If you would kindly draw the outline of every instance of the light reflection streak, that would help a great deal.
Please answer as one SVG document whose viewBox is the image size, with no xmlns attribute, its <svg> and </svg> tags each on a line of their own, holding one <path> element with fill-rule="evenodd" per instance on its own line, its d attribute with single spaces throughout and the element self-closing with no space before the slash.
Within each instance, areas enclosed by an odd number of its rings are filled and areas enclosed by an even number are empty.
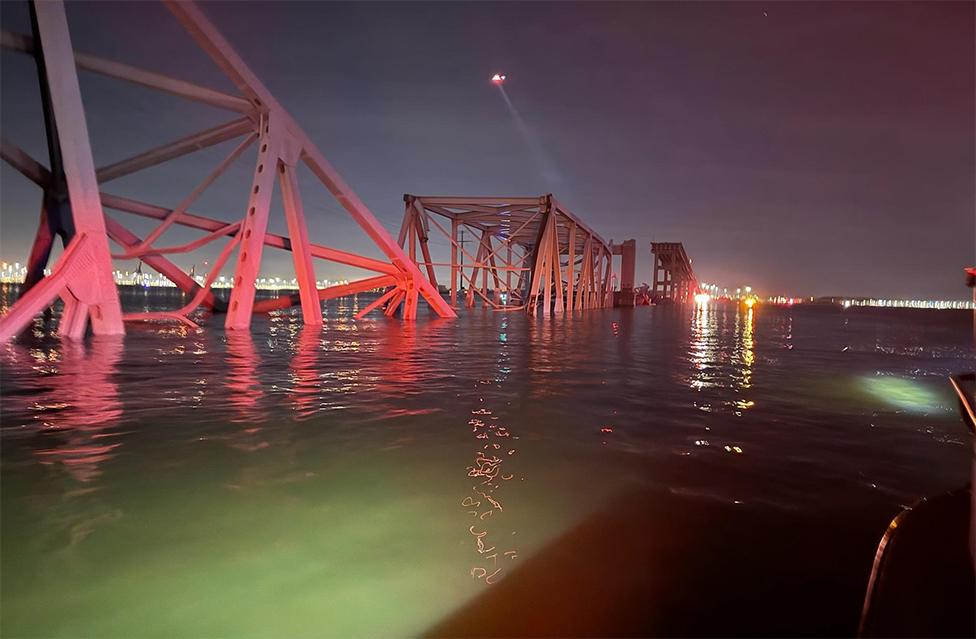
<svg viewBox="0 0 976 639">
<path fill-rule="evenodd" d="M 418 397 L 422 399 L 429 393 L 432 374 L 429 364 L 432 358 L 437 358 L 439 354 L 431 351 L 431 345 L 443 343 L 440 335 L 451 328 L 451 322 L 436 317 L 423 322 L 398 322 L 387 320 L 379 320 L 386 323 L 386 333 L 383 338 L 384 348 L 377 353 L 383 357 L 382 366 L 382 373 L 377 379 L 376 388 L 386 394 L 395 396 Z M 424 406 L 424 410 L 430 409 L 430 405 Z"/>
<path fill-rule="evenodd" d="M 254 423 L 263 421 L 266 417 L 265 412 L 260 408 L 264 394 L 258 374 L 259 355 L 256 350 L 250 333 L 246 331 L 229 331 L 226 335 L 226 363 L 227 367 L 226 386 L 229 394 L 228 401 L 233 410 L 230 420 L 235 422 Z M 255 433 L 260 429 L 256 427 L 244 432 Z M 248 449 L 254 448 L 249 444 L 241 444 Z"/>
<path fill-rule="evenodd" d="M 123 412 L 115 379 L 124 344 L 122 337 L 94 337 L 87 348 L 84 344 L 68 340 L 61 342 L 61 357 L 52 375 L 37 379 L 47 386 L 36 395 L 31 407 L 35 412 L 34 418 L 42 423 L 50 445 L 35 451 L 42 464 L 60 464 L 77 481 L 86 483 L 95 480 L 101 473 L 100 466 L 114 457 L 121 442 L 109 439 L 119 435 L 111 430 L 121 419 Z"/>
<path fill-rule="evenodd" d="M 403 322 L 388 332 L 389 360 L 392 375 L 384 376 L 379 388 L 383 391 L 388 391 L 394 388 L 400 392 L 408 395 L 421 393 L 419 383 L 426 371 L 426 361 L 418 348 L 418 327 L 415 322 Z"/>
<path fill-rule="evenodd" d="M 505 439 L 504 446 L 510 456 L 516 450 L 510 447 L 511 432 L 498 424 L 498 419 L 487 407 L 471 411 L 472 417 L 468 422 L 477 441 L 483 445 L 476 452 L 472 465 L 467 466 L 467 476 L 477 480 L 471 488 L 472 494 L 465 497 L 460 502 L 466 513 L 478 522 L 469 526 L 468 531 L 474 538 L 479 559 L 470 571 L 473 578 L 484 579 L 486 584 L 494 584 L 505 565 L 499 561 L 499 552 L 494 540 L 498 538 L 494 533 L 489 541 L 489 526 L 497 520 L 496 513 L 504 513 L 504 506 L 497 494 L 502 484 L 514 478 L 513 474 L 501 472 L 505 459 L 499 455 L 504 444 L 496 440 Z M 516 559 L 517 551 L 513 548 L 507 548 L 502 554 L 502 561 Z"/>
<path fill-rule="evenodd" d="M 755 337 L 754 328 L 755 312 L 754 308 L 747 308 L 744 312 L 740 310 L 736 313 L 734 358 L 737 368 L 733 376 L 733 388 L 740 397 L 732 402 L 735 416 L 741 416 L 743 411 L 752 408 L 756 402 L 744 396 L 753 386 L 753 367 L 755 363 Z"/>
<path fill-rule="evenodd" d="M 169 370 L 177 361 L 181 374 L 194 372 L 207 361 L 208 351 L 207 345 L 203 340 L 205 333 L 203 328 L 192 329 L 183 324 L 147 323 L 134 328 L 161 338 L 159 347 L 155 349 L 155 363 Z M 209 392 L 209 381 L 205 371 L 201 368 L 201 375 L 192 381 L 187 380 L 191 386 L 185 387 L 181 384 L 175 387 L 170 384 L 161 385 L 160 392 L 163 400 L 175 406 L 188 406 L 194 409 L 204 406 Z M 189 356 L 190 368 L 183 368 L 184 362 Z M 164 375 L 172 375 L 161 368 L 157 374 Z M 156 310 L 147 306 L 147 313 Z"/>
<path fill-rule="evenodd" d="M 468 477 L 476 481 L 471 487 L 471 493 L 461 499 L 460 504 L 470 518 L 477 523 L 469 525 L 468 532 L 473 537 L 478 559 L 470 569 L 470 576 L 475 580 L 482 579 L 486 585 L 492 585 L 502 578 L 507 562 L 515 560 L 518 555 L 517 549 L 509 547 L 500 552 L 497 543 L 509 543 L 516 531 L 503 528 L 498 517 L 506 510 L 499 494 L 500 488 L 515 477 L 513 473 L 502 472 L 505 459 L 517 452 L 511 443 L 517 439 L 490 409 L 484 405 L 484 398 L 479 398 L 479 407 L 470 411 L 470 417 L 467 423 L 478 446 L 472 463 L 466 467 Z M 498 337 L 498 352 L 494 382 L 500 386 L 507 378 L 510 372 L 507 334 L 509 321 L 508 316 L 503 316 L 500 322 Z"/>
<path fill-rule="evenodd" d="M 730 390 L 735 396 L 722 402 L 737 416 L 754 407 L 755 403 L 751 397 L 753 384 L 753 373 L 756 362 L 755 308 L 735 308 L 734 315 L 725 307 L 709 304 L 701 304 L 696 306 L 691 317 L 688 353 L 690 373 L 686 379 L 691 390 L 721 392 L 726 396 Z M 709 402 L 710 392 L 703 400 L 695 401 L 695 407 L 705 412 L 714 410 Z"/>
<path fill-rule="evenodd" d="M 690 382 L 691 388 L 699 391 L 706 387 L 714 385 L 713 375 L 708 371 L 715 366 L 717 358 L 717 341 L 714 335 L 716 319 L 714 307 L 703 304 L 696 306 L 692 316 L 690 357 L 693 369 L 692 378 Z"/>
<path fill-rule="evenodd" d="M 320 383 L 318 372 L 319 354 L 321 349 L 322 333 L 322 325 L 304 325 L 300 330 L 290 362 L 291 399 L 296 418 L 300 420 L 313 416 L 318 410 Z"/>
<path fill-rule="evenodd" d="M 503 314 L 500 324 L 498 339 L 499 345 L 497 361 L 497 373 L 495 377 L 495 382 L 500 384 L 504 382 L 511 372 L 510 357 L 508 350 L 508 337 L 509 317 Z"/>
<path fill-rule="evenodd" d="M 566 342 L 566 333 L 572 324 L 559 316 L 554 317 L 534 318 L 528 321 L 528 332 L 527 340 L 531 345 L 527 352 L 529 358 L 527 362 L 529 377 L 529 396 L 533 399 L 542 399 L 560 395 L 565 389 L 560 382 L 560 374 L 564 369 L 564 346 Z M 606 369 L 601 365 L 598 370 L 601 378 Z"/>
</svg>

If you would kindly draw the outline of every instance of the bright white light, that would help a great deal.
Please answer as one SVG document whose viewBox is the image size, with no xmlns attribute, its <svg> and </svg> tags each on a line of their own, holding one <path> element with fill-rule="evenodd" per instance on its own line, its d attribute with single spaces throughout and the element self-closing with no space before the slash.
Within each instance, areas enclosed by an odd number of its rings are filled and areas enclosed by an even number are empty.
<svg viewBox="0 0 976 639">
<path fill-rule="evenodd" d="M 491 81 L 496 84 L 501 84 L 506 80 L 506 76 L 501 74 L 496 73 L 492 76 Z"/>
<path fill-rule="evenodd" d="M 710 301 L 711 297 L 708 293 L 699 293 L 694 296 L 695 303 L 701 305 L 707 304 Z"/>
</svg>

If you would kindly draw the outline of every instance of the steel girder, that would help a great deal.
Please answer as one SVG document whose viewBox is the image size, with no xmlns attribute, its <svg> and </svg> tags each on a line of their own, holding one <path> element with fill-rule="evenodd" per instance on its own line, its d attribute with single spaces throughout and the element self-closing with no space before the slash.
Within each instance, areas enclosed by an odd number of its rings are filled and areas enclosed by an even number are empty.
<svg viewBox="0 0 976 639">
<path fill-rule="evenodd" d="M 66 302 L 60 332 L 71 339 L 84 336 L 89 323 L 96 334 L 123 333 L 123 320 L 174 319 L 193 324 L 187 315 L 200 304 L 223 311 L 209 286 L 236 249 L 231 300 L 226 305 L 225 327 L 232 330 L 248 329 L 253 313 L 300 303 L 305 324 L 322 323 L 320 299 L 392 285 L 395 304 L 403 303 L 403 319 L 414 319 L 421 296 L 440 317 L 456 317 L 453 310 L 287 112 L 198 7 L 191 2 L 164 1 L 170 12 L 239 90 L 236 95 L 73 50 L 63 4 L 57 0 L 32 1 L 35 31 L 33 36 L 2 32 L 0 46 L 35 56 L 48 122 L 50 170 L 4 138 L 0 156 L 44 190 L 40 225 L 28 265 L 29 273 L 43 272 L 56 233 L 67 245 L 48 277 L 29 278 L 19 299 L 0 320 L 0 341 L 12 338 L 59 296 Z M 78 68 L 233 112 L 238 116 L 223 124 L 99 168 L 94 166 L 77 73 Z M 172 210 L 104 192 L 100 187 L 108 181 L 176 159 L 200 149 L 240 138 L 240 144 Z M 377 259 L 313 243 L 308 232 L 296 171 L 298 164 L 304 163 L 376 245 L 385 258 Z M 191 296 L 190 305 L 167 313 L 122 315 L 113 276 L 112 258 L 143 260 Z M 257 147 L 247 205 L 239 220 L 228 222 L 188 212 L 190 205 L 250 147 Z M 300 294 L 255 304 L 255 286 L 265 245 L 291 251 Z M 202 287 L 164 256 L 225 240 L 220 257 Z M 339 287 L 317 290 L 313 257 L 372 271 L 378 275 Z M 152 233 L 141 239 L 103 211 L 105 207 L 162 221 Z M 289 236 L 268 233 L 271 196 L 276 183 L 281 190 Z M 156 241 L 173 225 L 207 231 L 199 240 L 177 246 L 159 247 Z M 123 250 L 114 257 L 109 251 L 109 239 Z"/>
</svg>

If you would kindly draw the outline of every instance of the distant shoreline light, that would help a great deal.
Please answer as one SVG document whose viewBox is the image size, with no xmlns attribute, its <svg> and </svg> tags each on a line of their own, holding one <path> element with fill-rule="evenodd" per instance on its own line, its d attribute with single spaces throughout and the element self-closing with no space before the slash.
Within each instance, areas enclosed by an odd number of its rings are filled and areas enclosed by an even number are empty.
<svg viewBox="0 0 976 639">
<path fill-rule="evenodd" d="M 770 297 L 765 300 L 767 304 L 784 306 L 799 305 L 799 304 L 820 306 L 829 305 L 840 306 L 845 309 L 853 307 L 901 308 L 946 310 L 976 310 L 976 303 L 971 300 L 921 300 L 899 299 L 863 298 L 798 298 Z"/>
<path fill-rule="evenodd" d="M 976 310 L 976 304 L 971 300 L 921 300 L 899 299 L 863 298 L 802 298 L 768 297 L 765 302 L 771 305 L 791 306 L 800 304 L 821 306 L 828 305 L 840 306 L 845 309 L 855 307 L 898 308 L 929 309 L 940 310 Z"/>
<path fill-rule="evenodd" d="M 772 305 L 789 306 L 802 304 L 821 305 L 838 305 L 844 308 L 859 307 L 933 309 L 938 310 L 976 310 L 976 303 L 972 300 L 931 300 L 868 298 L 861 297 L 851 298 L 836 296 L 806 297 L 770 296 L 764 298 L 764 303 Z M 711 300 L 722 301 L 722 300 L 739 301 L 753 296 L 752 288 L 748 286 L 732 289 L 722 288 L 717 285 L 699 282 L 699 290 L 708 294 Z"/>
<path fill-rule="evenodd" d="M 909 300 L 887 299 L 845 299 L 839 303 L 843 308 L 860 307 L 903 308 L 950 310 L 976 310 L 976 304 L 971 300 Z"/>
</svg>

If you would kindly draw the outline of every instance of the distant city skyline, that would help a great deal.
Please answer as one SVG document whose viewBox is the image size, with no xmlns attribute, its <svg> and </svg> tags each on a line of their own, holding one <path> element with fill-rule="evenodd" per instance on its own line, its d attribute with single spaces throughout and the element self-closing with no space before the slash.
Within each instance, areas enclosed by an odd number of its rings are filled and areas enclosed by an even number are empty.
<svg viewBox="0 0 976 639">
<path fill-rule="evenodd" d="M 745 282 L 771 295 L 967 299 L 962 268 L 976 261 L 976 166 L 974 110 L 974 5 L 970 3 L 664 3 L 444 4 L 203 2 L 201 7 L 320 146 L 394 237 L 399 229 L 403 192 L 460 195 L 535 195 L 552 192 L 609 240 L 638 239 L 637 284 L 650 280 L 650 240 L 684 242 L 699 277 L 725 286 Z M 72 2 L 67 7 L 75 48 L 225 89 L 228 83 L 200 52 L 172 45 L 187 38 L 165 10 L 153 4 Z M 224 115 L 82 72 L 81 78 L 96 164 L 106 164 L 223 120 Z M 27 56 L 5 53 L 2 57 L 0 126 L 5 136 L 46 162 L 33 62 Z M 0 253 L 26 262 L 40 201 L 38 190 L 4 163 L 0 167 Z M 161 166 L 111 186 L 161 205 L 174 206 L 228 150 L 222 145 L 196 153 L 178 167 Z M 327 193 L 310 193 L 307 215 L 313 240 L 373 255 L 376 249 Z M 238 217 L 251 158 L 240 160 L 193 208 L 227 220 Z M 25 3 L 0 3 L 4 29 L 29 33 Z M 292 273 L 287 252 L 266 251 L 262 273 Z M 522 121 L 514 120 L 489 78 L 500 71 Z M 359 274 L 337 264 L 321 263 L 318 279 L 353 279 Z M 184 270 L 216 255 L 204 250 L 193 257 L 173 256 Z M 131 225 L 139 233 L 152 227 L 144 219 Z M 174 242 L 197 237 L 177 229 Z M 279 215 L 270 230 L 286 233 Z"/>
</svg>

